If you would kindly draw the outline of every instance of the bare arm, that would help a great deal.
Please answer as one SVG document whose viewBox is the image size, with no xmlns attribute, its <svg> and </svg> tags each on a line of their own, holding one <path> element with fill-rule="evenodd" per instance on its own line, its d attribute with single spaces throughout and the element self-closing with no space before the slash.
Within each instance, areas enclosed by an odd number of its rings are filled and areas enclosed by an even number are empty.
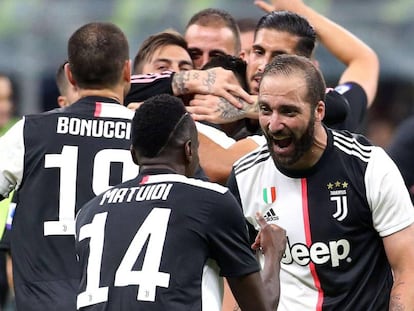
<svg viewBox="0 0 414 311">
<path fill-rule="evenodd" d="M 384 238 L 383 241 L 387 257 L 393 270 L 394 280 L 394 284 L 391 293 L 389 311 L 404 310 L 414 310 L 414 260 L 413 262 L 414 254 L 414 223 L 412 225 L 398 232 Z"/>
<path fill-rule="evenodd" d="M 254 140 L 247 138 L 238 141 L 228 148 L 226 149 L 217 144 L 213 140 L 200 133 L 198 135 L 200 144 L 199 145 L 200 164 L 206 174 L 212 182 L 217 182 L 224 185 L 225 184 L 233 166 L 234 162 L 249 152 L 257 148 L 258 144 Z"/>
<path fill-rule="evenodd" d="M 319 39 L 324 46 L 340 61 L 347 66 L 342 74 L 338 83 L 351 82 L 356 82 L 365 90 L 368 100 L 368 108 L 372 103 L 376 96 L 379 74 L 379 61 L 376 53 L 366 44 L 347 30 L 339 25 L 330 20 L 304 4 L 302 0 L 271 0 L 272 5 L 260 0 L 256 0 L 255 4 L 267 12 L 274 10 L 288 10 L 304 16 L 315 29 Z"/>
<path fill-rule="evenodd" d="M 190 94 L 211 94 L 222 97 L 238 108 L 243 108 L 239 101 L 240 98 L 248 103 L 253 103 L 253 101 L 248 93 L 243 90 L 233 72 L 229 70 L 226 70 L 220 67 L 218 67 L 205 70 L 196 70 L 182 71 L 174 74 L 172 83 L 173 95 L 180 96 Z"/>
<path fill-rule="evenodd" d="M 241 310 L 269 310 L 274 311 L 278 307 L 280 292 L 280 281 L 279 277 L 280 267 L 280 261 L 283 256 L 287 243 L 285 230 L 273 224 L 268 224 L 261 214 L 257 213 L 257 220 L 261 228 L 259 233 L 252 248 L 259 251 L 262 251 L 265 257 L 264 266 L 260 274 L 254 273 L 242 278 L 228 278 L 227 280 L 233 294 Z M 236 305 L 227 310 L 238 310 Z M 266 308 L 263 308 L 263 301 Z"/>
</svg>

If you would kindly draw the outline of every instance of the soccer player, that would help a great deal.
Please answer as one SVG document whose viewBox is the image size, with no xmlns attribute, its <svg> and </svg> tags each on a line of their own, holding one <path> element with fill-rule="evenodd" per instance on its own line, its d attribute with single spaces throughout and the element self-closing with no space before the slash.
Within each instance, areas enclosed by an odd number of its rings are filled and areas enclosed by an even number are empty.
<svg viewBox="0 0 414 311">
<path fill-rule="evenodd" d="M 171 95 L 164 94 L 150 98 L 136 111 L 132 124 L 131 153 L 135 163 L 140 166 L 140 174 L 135 178 L 112 188 L 92 200 L 82 207 L 76 219 L 76 247 L 82 269 L 82 279 L 77 301 L 78 310 L 204 310 L 214 310 L 203 305 L 202 279 L 204 263 L 210 259 L 217 262 L 222 276 L 226 276 L 235 296 L 243 310 L 272 310 L 276 309 L 279 294 L 278 267 L 286 243 L 284 230 L 268 225 L 260 216 L 262 231 L 255 243 L 255 248 L 261 248 L 266 257 L 266 264 L 262 275 L 258 272 L 259 266 L 249 246 L 246 227 L 240 207 L 228 189 L 219 185 L 190 178 L 198 165 L 198 142 L 196 126 L 181 100 Z"/>
<path fill-rule="evenodd" d="M 342 74 L 338 85 L 335 89 L 328 92 L 326 99 L 326 112 L 323 123 L 335 128 L 342 129 L 355 130 L 362 120 L 375 95 L 378 81 L 379 64 L 375 52 L 348 31 L 306 6 L 302 1 L 293 0 L 291 1 L 281 1 L 279 9 L 285 8 L 300 12 L 303 16 L 293 12 L 281 11 L 273 11 L 265 15 L 259 20 L 256 30 L 254 44 L 248 61 L 246 78 L 249 84 L 250 92 L 257 94 L 260 78 L 266 64 L 270 62 L 273 57 L 280 54 L 295 54 L 305 56 L 312 60 L 317 36 L 328 50 L 332 53 L 347 66 Z M 250 151 L 266 143 L 262 136 L 252 136 L 246 140 L 239 141 L 228 149 L 223 149 L 206 139 L 201 142 L 202 153 L 209 153 L 214 156 L 205 157 L 212 159 L 204 168 L 210 180 L 221 182 L 225 181 L 230 173 L 232 164 L 242 156 L 246 154 L 246 149 Z M 219 105 L 211 106 L 214 101 L 209 99 L 190 102 L 192 106 L 188 109 L 196 120 L 205 120 L 213 122 L 210 117 L 212 110 L 216 116 L 223 115 L 225 120 L 229 116 L 238 116 L 234 111 L 238 112 L 239 117 L 244 117 L 242 111 L 231 105 L 225 105 L 223 100 L 219 100 Z M 221 161 L 214 161 L 218 156 Z M 313 23 L 314 28 L 307 19 Z M 342 47 L 346 45 L 346 50 Z"/>
<path fill-rule="evenodd" d="M 179 72 L 193 69 L 193 63 L 187 50 L 187 43 L 181 34 L 172 29 L 167 29 L 167 30 L 154 34 L 145 39 L 140 46 L 133 63 L 133 74 L 158 73 L 162 73 L 166 71 Z"/>
<path fill-rule="evenodd" d="M 241 44 L 239 28 L 233 16 L 226 11 L 214 8 L 208 8 L 198 12 L 191 17 L 186 26 L 184 36 L 188 46 L 188 50 L 192 59 L 196 69 L 201 69 L 212 57 L 220 55 L 226 55 L 239 56 L 241 49 Z"/>
<path fill-rule="evenodd" d="M 80 99 L 70 106 L 35 115 L 26 115 L 0 139 L 0 198 L 6 197 L 12 189 L 16 189 L 17 202 L 11 233 L 11 249 L 17 310 L 37 311 L 52 310 L 68 311 L 76 309 L 76 294 L 79 284 L 80 273 L 75 253 L 75 214 L 84 203 L 112 186 L 137 175 L 138 169 L 129 156 L 130 122 L 134 113 L 122 105 L 124 97 L 130 86 L 131 72 L 128 42 L 123 32 L 116 26 L 110 23 L 90 23 L 81 27 L 73 33 L 68 42 L 68 62 L 65 66 L 66 74 L 71 84 L 76 87 Z"/>
<path fill-rule="evenodd" d="M 241 204 L 247 220 L 256 230 L 260 228 L 253 215 L 260 211 L 268 221 L 286 229 L 288 243 L 281 267 L 281 292 L 279 310 L 411 310 L 414 306 L 414 291 L 411 285 L 414 281 L 414 209 L 400 173 L 394 163 L 382 148 L 374 146 L 363 136 L 345 131 L 330 129 L 322 124 L 325 111 L 325 82 L 319 70 L 307 58 L 291 55 L 282 55 L 275 58 L 265 69 L 259 89 L 259 119 L 267 144 L 237 161 L 227 184 Z"/>
</svg>

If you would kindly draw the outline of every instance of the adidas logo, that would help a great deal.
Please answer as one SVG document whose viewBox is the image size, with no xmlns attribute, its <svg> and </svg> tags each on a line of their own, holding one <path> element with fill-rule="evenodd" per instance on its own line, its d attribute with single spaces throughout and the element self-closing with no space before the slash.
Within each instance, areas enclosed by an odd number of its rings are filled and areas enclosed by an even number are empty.
<svg viewBox="0 0 414 311">
<path fill-rule="evenodd" d="M 279 218 L 274 211 L 273 208 L 270 208 L 263 217 L 264 217 L 264 219 L 268 222 L 275 221 L 279 220 Z"/>
</svg>

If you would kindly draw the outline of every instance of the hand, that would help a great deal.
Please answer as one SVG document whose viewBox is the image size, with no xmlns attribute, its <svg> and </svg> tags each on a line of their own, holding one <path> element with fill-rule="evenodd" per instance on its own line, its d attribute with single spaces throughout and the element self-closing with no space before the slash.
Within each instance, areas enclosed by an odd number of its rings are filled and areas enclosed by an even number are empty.
<svg viewBox="0 0 414 311">
<path fill-rule="evenodd" d="M 304 5 L 303 1 L 301 0 L 270 0 L 271 4 L 267 3 L 267 1 L 257 0 L 253 2 L 257 7 L 268 13 L 275 10 L 278 11 L 286 10 L 294 12 L 298 12 L 297 11 L 298 8 Z"/>
<path fill-rule="evenodd" d="M 260 212 L 256 214 L 256 219 L 260 227 L 260 231 L 256 237 L 255 242 L 251 245 L 252 249 L 256 250 L 260 249 L 264 255 L 269 254 L 270 256 L 274 254 L 278 256 L 279 262 L 282 258 L 287 244 L 286 231 L 280 227 L 274 224 L 268 224 Z"/>
<path fill-rule="evenodd" d="M 203 95 L 197 94 L 190 102 L 187 110 L 192 116 L 194 120 L 199 121 L 206 121 L 217 124 L 224 124 L 233 122 L 241 119 L 246 117 L 246 109 L 240 109 L 234 106 L 224 98 L 213 95 Z M 240 103 L 244 106 L 251 106 L 244 102 L 239 98 Z"/>
<path fill-rule="evenodd" d="M 250 97 L 250 96 L 239 84 L 237 79 L 232 71 L 224 69 L 220 67 L 217 67 L 206 70 L 196 70 L 184 71 L 174 74 L 173 79 L 172 87 L 175 95 L 198 94 L 214 95 L 222 97 L 238 108 L 242 108 L 239 98 L 240 98 L 250 104 L 254 102 Z"/>
</svg>

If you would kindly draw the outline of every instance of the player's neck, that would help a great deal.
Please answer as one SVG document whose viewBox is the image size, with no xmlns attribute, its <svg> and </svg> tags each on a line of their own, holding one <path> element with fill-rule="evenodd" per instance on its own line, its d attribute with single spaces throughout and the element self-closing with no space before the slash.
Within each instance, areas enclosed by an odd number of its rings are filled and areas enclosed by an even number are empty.
<svg viewBox="0 0 414 311">
<path fill-rule="evenodd" d="M 81 98 L 89 96 L 94 96 L 105 97 L 113 99 L 122 104 L 124 99 L 123 94 L 117 91 L 118 90 L 108 89 L 81 89 L 78 91 Z"/>
</svg>

